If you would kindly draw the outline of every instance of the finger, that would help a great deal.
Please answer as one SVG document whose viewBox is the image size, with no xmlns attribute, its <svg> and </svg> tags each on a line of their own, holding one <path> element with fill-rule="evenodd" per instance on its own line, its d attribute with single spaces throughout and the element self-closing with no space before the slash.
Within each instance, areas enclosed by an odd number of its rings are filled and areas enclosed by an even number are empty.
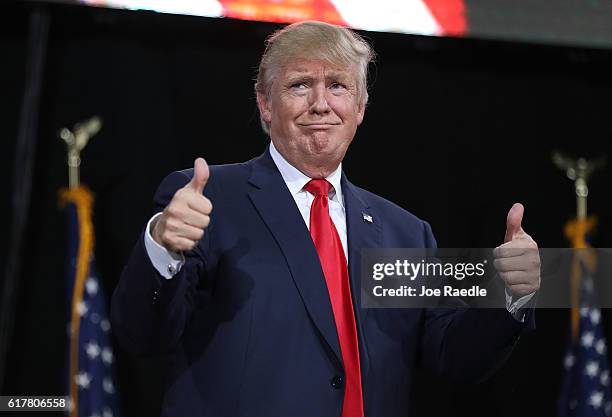
<svg viewBox="0 0 612 417">
<path fill-rule="evenodd" d="M 507 246 L 505 244 L 493 249 L 493 257 L 497 259 L 502 258 L 508 258 L 517 257 L 522 255 L 526 253 L 527 248 L 523 247 Z M 508 243 L 514 243 L 513 241 Z"/>
<path fill-rule="evenodd" d="M 532 262 L 531 262 L 523 257 L 514 257 L 512 258 L 499 258 L 494 260 L 494 268 L 499 272 L 522 271 L 527 271 L 531 269 Z"/>
<path fill-rule="evenodd" d="M 204 229 L 209 226 L 210 220 L 210 216 L 201 213 L 193 210 L 188 210 L 183 216 L 182 220 L 186 224 L 197 228 Z"/>
<path fill-rule="evenodd" d="M 205 186 L 209 178 L 209 168 L 206 162 L 203 158 L 197 158 L 194 163 L 194 169 L 193 176 L 189 184 L 188 184 L 192 189 L 200 194 L 202 194 Z"/>
<path fill-rule="evenodd" d="M 506 231 L 504 239 L 504 243 L 511 241 L 519 236 L 520 234 L 524 233 L 521 226 L 523 216 L 524 212 L 524 206 L 520 203 L 515 203 L 512 207 L 508 213 L 506 223 Z"/>
<path fill-rule="evenodd" d="M 192 226 L 188 224 L 184 224 L 174 233 L 179 237 L 184 238 L 195 241 L 199 241 L 203 237 L 204 233 L 204 229 Z"/>
<path fill-rule="evenodd" d="M 175 236 L 172 240 L 170 247 L 176 252 L 182 252 L 192 250 L 196 246 L 198 241 L 196 241 L 189 239 L 177 236 Z"/>
<path fill-rule="evenodd" d="M 520 285 L 522 284 L 529 285 L 532 283 L 529 276 L 530 275 L 523 271 L 512 271 L 508 272 L 499 272 L 500 278 L 504 281 L 507 286 Z"/>
<path fill-rule="evenodd" d="M 173 219 L 169 219 L 165 223 L 163 232 L 161 232 L 160 237 L 160 243 L 168 249 L 172 251 L 179 252 L 185 250 L 189 250 L 197 243 L 197 239 L 189 239 L 184 237 L 179 234 L 181 228 L 177 225 L 177 221 Z"/>
<path fill-rule="evenodd" d="M 188 208 L 204 215 L 209 215 L 212 210 L 212 204 L 210 200 L 201 194 L 195 194 L 191 193 L 191 194 L 185 197 L 185 201 L 187 204 Z"/>
</svg>

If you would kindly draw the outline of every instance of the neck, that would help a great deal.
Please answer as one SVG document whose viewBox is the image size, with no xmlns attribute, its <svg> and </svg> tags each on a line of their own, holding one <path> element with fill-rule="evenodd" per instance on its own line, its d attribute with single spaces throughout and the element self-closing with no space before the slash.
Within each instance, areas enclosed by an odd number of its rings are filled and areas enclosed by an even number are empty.
<svg viewBox="0 0 612 417">
<path fill-rule="evenodd" d="M 331 157 L 326 155 L 310 155 L 298 154 L 293 152 L 289 152 L 281 146 L 274 144 L 277 151 L 289 164 L 307 176 L 312 179 L 320 179 L 329 177 L 339 166 L 342 161 L 342 158 Z"/>
<path fill-rule="evenodd" d="M 337 168 L 339 164 L 337 164 L 333 167 L 329 166 L 307 165 L 308 164 L 297 165 L 290 161 L 289 162 L 304 174 L 310 178 L 315 179 L 321 179 L 329 177 Z"/>
</svg>

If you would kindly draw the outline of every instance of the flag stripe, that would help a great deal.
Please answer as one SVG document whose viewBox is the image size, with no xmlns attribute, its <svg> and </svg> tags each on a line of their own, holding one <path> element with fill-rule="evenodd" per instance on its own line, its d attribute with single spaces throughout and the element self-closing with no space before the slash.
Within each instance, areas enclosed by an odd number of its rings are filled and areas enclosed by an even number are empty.
<svg viewBox="0 0 612 417">
<path fill-rule="evenodd" d="M 426 5 L 441 28 L 441 32 L 440 35 L 453 36 L 462 36 L 466 34 L 467 30 L 466 8 L 463 0 L 423 0 Z"/>
</svg>

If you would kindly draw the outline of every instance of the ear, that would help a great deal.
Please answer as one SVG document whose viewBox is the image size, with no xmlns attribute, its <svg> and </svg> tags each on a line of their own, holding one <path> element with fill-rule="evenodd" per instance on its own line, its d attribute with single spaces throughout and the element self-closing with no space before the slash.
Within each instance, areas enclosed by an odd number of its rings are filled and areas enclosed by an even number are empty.
<svg viewBox="0 0 612 417">
<path fill-rule="evenodd" d="M 263 93 L 257 92 L 257 103 L 260 114 L 262 119 L 267 123 L 271 123 L 272 116 L 271 114 L 269 101 Z"/>
<path fill-rule="evenodd" d="M 357 114 L 357 126 L 359 126 L 362 122 L 364 117 L 366 105 L 365 102 L 365 101 L 359 104 L 358 103 Z"/>
</svg>

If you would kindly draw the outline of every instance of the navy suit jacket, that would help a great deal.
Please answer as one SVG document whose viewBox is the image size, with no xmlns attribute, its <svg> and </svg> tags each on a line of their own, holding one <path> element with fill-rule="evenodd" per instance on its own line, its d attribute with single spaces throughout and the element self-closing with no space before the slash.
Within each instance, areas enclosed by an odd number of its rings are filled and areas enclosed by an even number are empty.
<svg viewBox="0 0 612 417">
<path fill-rule="evenodd" d="M 163 416 L 239 417 L 340 417 L 343 397 L 343 365 L 328 292 L 315 247 L 301 215 L 268 151 L 246 163 L 210 167 L 210 179 L 203 193 L 214 203 L 210 225 L 194 250 L 186 253 L 186 263 L 175 277 L 168 281 L 158 274 L 149 259 L 141 236 L 124 270 L 113 295 L 111 312 L 114 331 L 122 347 L 136 354 L 167 352 L 169 362 L 162 411 Z M 363 309 L 360 303 L 360 252 L 361 248 L 434 247 L 436 243 L 428 224 L 398 206 L 350 183 L 343 174 L 342 183 L 348 232 L 349 270 L 359 341 L 365 417 L 408 416 L 410 391 L 416 366 L 424 366 L 440 374 L 460 380 L 480 380 L 502 363 L 523 330 L 534 325 L 531 313 L 525 323 L 518 322 L 504 309 Z M 190 182 L 193 169 L 171 173 L 161 184 L 155 196 L 156 211 L 162 211 L 177 190 Z M 373 222 L 364 221 L 363 212 L 372 216 Z"/>
</svg>

